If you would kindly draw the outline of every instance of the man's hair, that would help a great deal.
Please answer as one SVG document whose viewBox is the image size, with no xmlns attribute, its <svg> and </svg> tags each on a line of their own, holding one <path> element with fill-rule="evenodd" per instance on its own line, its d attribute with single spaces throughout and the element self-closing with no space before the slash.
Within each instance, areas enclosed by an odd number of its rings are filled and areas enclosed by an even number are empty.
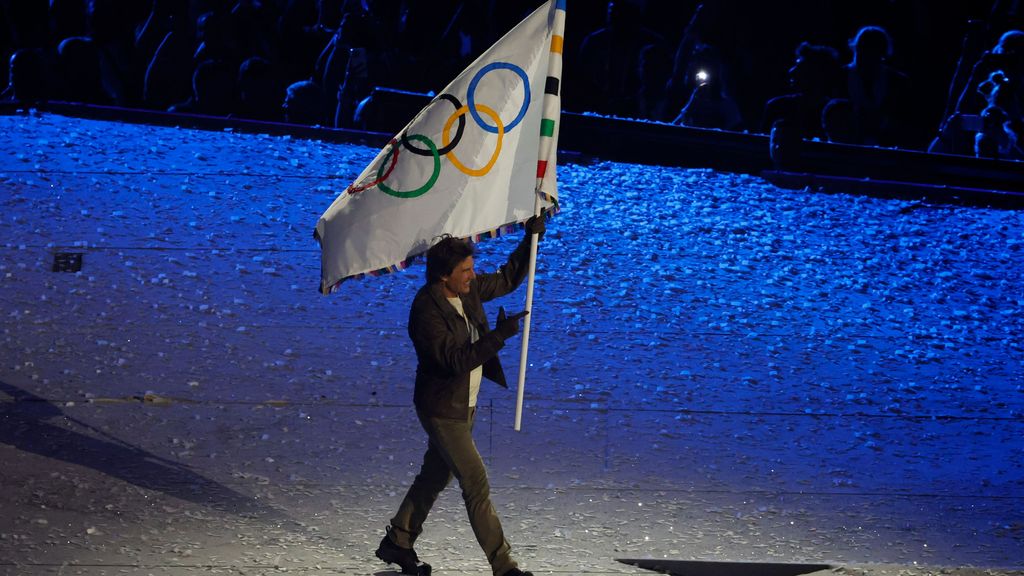
<svg viewBox="0 0 1024 576">
<path fill-rule="evenodd" d="M 442 277 L 450 275 L 458 264 L 467 258 L 475 254 L 475 247 L 471 242 L 453 237 L 448 234 L 444 234 L 439 241 L 429 248 L 427 252 L 426 274 L 427 282 L 432 283 L 441 281 Z"/>
</svg>

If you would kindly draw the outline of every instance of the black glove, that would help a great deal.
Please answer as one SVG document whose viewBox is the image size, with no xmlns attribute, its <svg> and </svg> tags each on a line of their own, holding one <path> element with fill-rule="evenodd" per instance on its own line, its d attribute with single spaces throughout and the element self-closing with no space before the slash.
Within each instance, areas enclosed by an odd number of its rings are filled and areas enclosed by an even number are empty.
<svg viewBox="0 0 1024 576">
<path fill-rule="evenodd" d="M 534 216 L 528 219 L 524 224 L 528 236 L 535 234 L 538 234 L 538 242 L 542 239 L 546 230 L 546 225 L 544 215 L 539 216 Z"/>
<path fill-rule="evenodd" d="M 494 331 L 500 335 L 504 341 L 517 334 L 519 330 L 519 320 L 527 315 L 529 311 L 522 311 L 507 318 L 504 308 L 500 306 Z"/>
</svg>

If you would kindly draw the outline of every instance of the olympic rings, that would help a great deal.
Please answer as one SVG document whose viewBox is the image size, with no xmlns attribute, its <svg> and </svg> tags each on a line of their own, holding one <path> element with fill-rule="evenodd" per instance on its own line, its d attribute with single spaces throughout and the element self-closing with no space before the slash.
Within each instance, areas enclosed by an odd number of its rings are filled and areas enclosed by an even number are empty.
<svg viewBox="0 0 1024 576">
<path fill-rule="evenodd" d="M 480 80 L 484 75 L 492 70 L 501 69 L 509 69 L 519 75 L 523 82 L 524 92 L 524 100 L 519 112 L 513 121 L 504 126 L 506 131 L 513 130 L 525 116 L 530 103 L 530 82 L 524 70 L 520 66 L 505 62 L 493 62 L 480 69 L 470 82 L 467 91 L 467 103 L 474 120 L 486 131 L 493 133 L 498 133 L 498 128 L 485 123 L 478 113 L 474 95 Z"/>
<path fill-rule="evenodd" d="M 406 149 L 415 154 L 425 156 L 431 156 L 435 154 L 446 155 L 458 144 L 462 137 L 466 122 L 464 115 L 459 116 L 459 125 L 454 140 L 442 148 L 435 151 L 417 148 L 411 144 L 410 140 L 405 133 L 401 138 L 402 144 Z M 462 103 L 453 95 L 445 93 L 438 96 L 434 101 L 443 99 L 451 102 L 456 110 L 464 107 Z"/>
<path fill-rule="evenodd" d="M 398 154 L 397 151 L 392 156 L 392 160 L 385 173 L 381 176 L 381 169 L 378 170 L 378 177 L 374 180 L 368 183 L 357 186 L 354 184 L 349 186 L 347 190 L 348 194 L 355 194 L 363 191 L 367 189 L 378 185 L 390 176 L 397 163 Z M 389 142 L 389 146 L 393 149 L 397 143 L 397 139 L 393 139 Z M 386 164 L 382 162 L 381 168 Z"/>
<path fill-rule="evenodd" d="M 442 145 L 440 149 L 427 135 L 403 133 L 389 143 L 389 149 L 377 170 L 376 178 L 369 183 L 349 186 L 348 192 L 354 194 L 375 186 L 385 193 L 398 198 L 413 198 L 423 195 L 435 185 L 441 173 L 441 155 L 448 156 L 452 165 L 467 176 L 480 177 L 489 173 L 500 156 L 504 135 L 516 127 L 525 117 L 531 103 L 531 90 L 529 78 L 523 68 L 508 62 L 492 62 L 479 69 L 474 75 L 467 88 L 467 104 L 463 104 L 456 96 L 446 93 L 435 98 L 430 105 L 442 100 L 450 102 L 455 110 L 445 123 L 442 132 Z M 485 105 L 476 103 L 475 94 L 483 77 L 489 72 L 502 69 L 511 71 L 518 75 L 523 83 L 524 97 L 521 107 L 513 120 L 506 125 L 495 110 Z M 489 133 L 498 135 L 493 154 L 485 165 L 479 168 L 470 168 L 464 165 L 453 152 L 464 136 L 467 112 L 471 115 L 479 127 Z M 416 189 L 405 191 L 396 190 L 383 183 L 394 173 L 400 152 L 399 145 L 415 155 L 433 157 L 433 169 L 431 175 L 423 185 Z M 458 120 L 458 127 L 453 139 L 451 136 L 451 127 Z M 425 144 L 426 149 L 414 146 L 412 140 Z M 486 123 L 480 113 L 489 117 L 493 124 Z"/>
<path fill-rule="evenodd" d="M 383 181 L 388 176 L 382 176 L 386 162 L 383 162 L 378 170 L 377 186 L 384 192 L 392 196 L 399 198 L 415 198 L 425 193 L 432 188 L 439 176 L 441 168 L 440 163 L 440 158 L 437 147 L 430 139 L 425 136 L 419 135 L 411 135 L 408 139 L 422 141 L 431 150 L 434 161 L 433 171 L 432 174 L 425 184 L 419 188 L 408 191 L 397 191 L 385 185 Z M 397 162 L 398 147 L 392 147 L 387 156 L 394 155 Z"/>
<path fill-rule="evenodd" d="M 470 176 L 483 176 L 489 172 L 497 160 L 500 154 L 503 137 L 505 132 L 505 128 L 496 112 L 492 109 L 484 105 L 480 104 L 479 109 L 489 116 L 495 123 L 497 127 L 497 142 L 491 158 L 482 168 L 476 169 L 471 169 L 464 166 L 454 153 L 448 154 L 451 164 L 464 173 Z M 456 119 L 464 119 L 465 114 L 470 110 L 469 105 L 463 105 L 447 121 L 442 132 L 442 142 L 448 145 L 449 134 L 451 126 Z"/>
</svg>

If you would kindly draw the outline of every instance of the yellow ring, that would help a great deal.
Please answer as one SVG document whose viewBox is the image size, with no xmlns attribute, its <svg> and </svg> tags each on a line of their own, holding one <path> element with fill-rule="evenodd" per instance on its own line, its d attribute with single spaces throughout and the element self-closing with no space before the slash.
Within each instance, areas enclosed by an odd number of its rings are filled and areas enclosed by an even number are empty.
<svg viewBox="0 0 1024 576">
<path fill-rule="evenodd" d="M 505 127 L 497 113 L 491 108 L 481 104 L 476 104 L 477 109 L 490 117 L 497 127 L 497 143 L 492 156 L 488 163 L 481 168 L 477 169 L 468 168 L 459 161 L 453 151 L 449 151 L 447 156 L 452 164 L 462 172 L 470 176 L 483 176 L 491 170 L 499 156 L 501 149 Z M 447 121 L 442 132 L 442 147 L 448 146 L 450 142 L 450 128 L 458 118 L 468 113 L 468 105 L 464 105 L 457 109 Z"/>
</svg>

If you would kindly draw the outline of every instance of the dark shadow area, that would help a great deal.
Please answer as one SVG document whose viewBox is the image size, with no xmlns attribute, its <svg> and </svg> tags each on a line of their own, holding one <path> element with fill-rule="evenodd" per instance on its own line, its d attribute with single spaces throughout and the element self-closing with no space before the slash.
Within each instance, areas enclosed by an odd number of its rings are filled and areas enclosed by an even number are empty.
<svg viewBox="0 0 1024 576">
<path fill-rule="evenodd" d="M 23 389 L 0 381 L 0 391 L 12 399 L 0 402 L 0 442 L 24 451 L 90 468 L 137 486 L 228 513 L 273 522 L 283 527 L 294 522 L 284 514 L 224 485 L 205 477 L 183 464 L 160 457 L 116 438 L 88 424 L 72 418 L 52 403 Z M 72 428 L 82 429 L 84 433 L 76 431 Z"/>
<path fill-rule="evenodd" d="M 618 559 L 619 562 L 658 572 L 675 576 L 798 576 L 835 568 L 831 565 L 823 564 L 733 562 L 681 561 L 652 559 Z"/>
<path fill-rule="evenodd" d="M 1020 2 L 999 0 L 952 3 L 937 11 L 926 1 L 823 2 L 787 1 L 768 3 L 685 0 L 582 1 L 567 8 L 571 31 L 564 39 L 564 111 L 774 137 L 776 165 L 797 155 L 789 149 L 803 141 L 886 147 L 997 160 L 1024 161 L 1024 12 Z M 207 2 L 102 0 L 0 1 L 0 102 L 29 108 L 55 101 L 264 122 L 395 132 L 416 110 L 416 95 L 434 94 L 543 2 L 539 0 L 443 0 L 431 3 L 305 0 Z"/>
</svg>

